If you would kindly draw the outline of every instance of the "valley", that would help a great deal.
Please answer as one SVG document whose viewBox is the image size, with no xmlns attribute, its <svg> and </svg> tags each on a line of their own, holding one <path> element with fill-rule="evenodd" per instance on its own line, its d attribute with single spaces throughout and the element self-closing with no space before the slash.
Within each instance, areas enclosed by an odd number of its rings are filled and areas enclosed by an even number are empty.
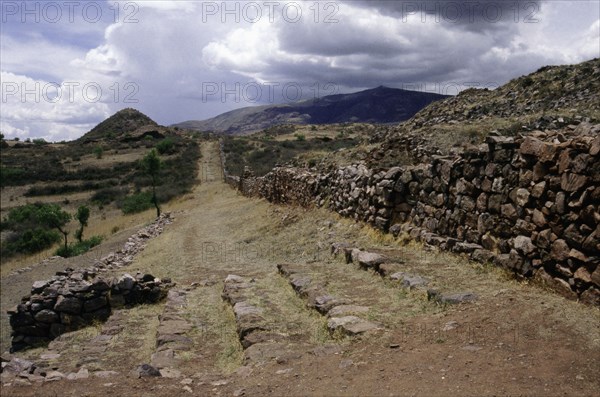
<svg viewBox="0 0 600 397">
<path fill-rule="evenodd" d="M 598 309 L 564 299 L 537 286 L 514 281 L 502 270 L 470 262 L 452 254 L 432 251 L 417 243 L 404 245 L 390 237 L 322 209 L 282 207 L 239 195 L 222 181 L 218 148 L 215 142 L 203 144 L 199 170 L 201 181 L 190 193 L 164 207 L 175 220 L 128 265 L 116 273 L 143 271 L 159 277 L 171 277 L 186 301 L 173 307 L 184 323 L 171 330 L 189 341 L 160 364 L 166 376 L 139 379 L 134 368 L 144 363 L 158 363 L 156 353 L 162 315 L 171 302 L 116 311 L 106 323 L 61 336 L 47 348 L 28 350 L 17 355 L 64 374 L 81 372 L 81 379 L 44 382 L 13 381 L 2 386 L 3 394 L 19 396 L 54 395 L 90 396 L 113 393 L 135 396 L 188 395 L 253 395 L 424 394 L 430 395 L 467 394 L 593 394 L 598 385 L 595 376 L 599 356 Z M 409 291 L 373 271 L 331 256 L 330 245 L 340 241 L 393 256 L 404 270 L 417 272 L 449 292 L 470 291 L 478 295 L 476 302 L 439 306 L 416 291 Z M 309 308 L 276 267 L 285 262 L 325 287 L 328 293 L 369 309 L 364 318 L 380 327 L 357 337 L 327 332 L 327 318 Z M 239 324 L 230 305 L 221 297 L 225 280 L 231 275 L 243 277 L 250 283 L 244 299 L 260 310 L 267 337 L 244 349 L 237 334 Z M 35 267 L 29 272 L 2 278 L 2 302 L 15 299 L 16 289 L 5 287 L 21 281 L 21 285 L 46 277 L 61 264 Z M 89 255 L 69 264 L 81 268 L 94 259 Z M 103 337 L 109 348 L 95 347 Z M 110 326 L 119 331 L 104 334 Z"/>
<path fill-rule="evenodd" d="M 2 140 L 2 240 L 0 341 L 2 396 L 162 396 L 209 395 L 238 396 L 424 395 L 594 395 L 600 387 L 597 375 L 600 364 L 600 267 L 599 106 L 600 62 L 596 59 L 578 65 L 544 68 L 493 90 L 468 90 L 455 97 L 433 102 L 402 123 L 348 120 L 346 109 L 322 124 L 267 118 L 241 132 L 237 127 L 219 134 L 207 127 L 161 126 L 136 109 L 124 108 L 72 142 Z M 98 243 L 59 257 L 63 234 L 76 246 L 78 232 Z M 383 115 L 399 110 L 384 100 Z M 86 222 L 80 221 L 81 206 L 91 211 Z M 390 94 L 381 86 L 368 94 Z M 353 95 L 336 99 L 354 105 Z M 320 104 L 330 110 L 331 97 Z"/>
</svg>

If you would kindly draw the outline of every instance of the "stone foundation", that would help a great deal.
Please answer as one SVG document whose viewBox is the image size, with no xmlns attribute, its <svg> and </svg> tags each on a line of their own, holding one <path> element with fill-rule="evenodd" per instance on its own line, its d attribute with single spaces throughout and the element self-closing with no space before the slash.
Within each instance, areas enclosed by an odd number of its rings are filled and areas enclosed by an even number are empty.
<svg viewBox="0 0 600 397">
<path fill-rule="evenodd" d="M 600 125 L 581 124 L 567 129 L 532 133 L 525 137 L 487 137 L 487 143 L 452 157 L 433 156 L 431 163 L 385 169 L 371 169 L 361 164 L 326 170 L 279 167 L 263 177 L 255 177 L 247 170 L 241 178 L 225 175 L 226 181 L 247 195 L 262 197 L 274 203 L 326 206 L 344 216 L 366 222 L 383 231 L 398 234 L 402 232 L 443 249 L 469 254 L 475 260 L 494 263 L 525 277 L 536 277 L 546 281 L 568 297 L 600 306 L 600 164 Z"/>
</svg>

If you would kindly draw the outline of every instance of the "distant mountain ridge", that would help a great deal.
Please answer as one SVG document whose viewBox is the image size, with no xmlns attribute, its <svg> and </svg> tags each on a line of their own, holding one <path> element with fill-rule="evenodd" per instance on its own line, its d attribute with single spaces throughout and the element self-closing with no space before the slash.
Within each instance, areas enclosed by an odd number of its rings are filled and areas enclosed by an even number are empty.
<svg viewBox="0 0 600 397">
<path fill-rule="evenodd" d="M 405 121 L 411 118 L 419 111 L 431 103 L 449 97 L 444 95 L 384 87 L 384 85 L 376 88 L 349 94 L 339 94 L 282 105 L 271 105 L 240 108 L 206 120 L 192 120 L 172 125 L 176 127 L 201 131 L 210 131 L 230 135 L 239 135 L 248 134 L 280 124 L 328 124 L 352 122 L 371 123 L 391 123 Z"/>
</svg>

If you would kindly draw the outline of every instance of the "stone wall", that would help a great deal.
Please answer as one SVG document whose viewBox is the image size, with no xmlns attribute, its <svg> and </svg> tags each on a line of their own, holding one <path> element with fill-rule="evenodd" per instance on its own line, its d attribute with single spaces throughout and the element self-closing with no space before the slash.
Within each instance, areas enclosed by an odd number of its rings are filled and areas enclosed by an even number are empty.
<svg viewBox="0 0 600 397">
<path fill-rule="evenodd" d="M 137 254 L 143 250 L 149 240 L 161 234 L 166 226 L 173 222 L 169 213 L 164 213 L 153 222 L 128 238 L 123 247 L 95 262 L 94 266 L 76 271 L 70 268 L 60 272 L 48 280 L 34 282 L 30 294 L 23 297 L 20 304 L 8 311 L 12 333 L 12 351 L 46 343 L 63 333 L 78 329 L 99 320 L 106 320 L 111 313 L 111 309 L 127 305 L 156 302 L 164 297 L 171 286 L 170 279 L 159 280 L 148 274 L 138 274 L 134 277 L 126 273 L 118 279 L 99 275 L 129 265 Z"/>
<path fill-rule="evenodd" d="M 166 296 L 168 289 L 171 285 L 170 280 L 160 280 L 149 274 L 138 274 L 134 277 L 126 273 L 118 278 L 109 279 L 100 277 L 92 270 L 75 271 L 68 269 L 47 280 L 34 282 L 30 295 L 23 297 L 21 303 L 8 312 L 12 329 L 12 350 L 16 351 L 46 343 L 64 333 L 78 329 L 97 321 L 104 321 L 111 315 L 111 309 L 136 304 L 157 302 Z"/>
<path fill-rule="evenodd" d="M 433 157 L 430 163 L 414 166 L 375 170 L 359 164 L 326 171 L 281 167 L 258 179 L 248 172 L 234 185 L 246 195 L 263 197 L 272 202 L 327 206 L 342 215 L 366 222 L 381 230 L 394 233 L 407 232 L 412 236 L 443 249 L 468 253 L 473 259 L 494 263 L 526 277 L 536 276 L 547 281 L 568 297 L 600 305 L 600 125 L 581 124 L 567 129 L 532 133 L 524 138 L 490 136 L 485 144 L 452 157 Z"/>
</svg>

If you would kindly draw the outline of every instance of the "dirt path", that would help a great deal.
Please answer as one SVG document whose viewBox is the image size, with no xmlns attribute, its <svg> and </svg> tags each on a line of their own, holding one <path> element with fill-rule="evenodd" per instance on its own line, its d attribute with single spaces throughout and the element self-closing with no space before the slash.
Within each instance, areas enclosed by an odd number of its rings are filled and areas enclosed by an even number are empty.
<svg viewBox="0 0 600 397">
<path fill-rule="evenodd" d="M 174 378 L 138 378 L 130 373 L 138 365 L 151 362 L 159 350 L 156 331 L 168 317 L 164 304 L 121 311 L 115 321 L 120 329 L 107 346 L 86 363 L 85 352 L 71 346 L 88 346 L 103 330 L 80 332 L 76 343 L 67 344 L 53 364 L 63 372 L 77 371 L 82 364 L 91 371 L 112 370 L 119 372 L 108 377 L 3 388 L 2 395 L 29 395 L 93 396 L 107 393 L 132 396 L 223 395 L 249 396 L 312 395 L 594 395 L 600 387 L 597 375 L 600 364 L 599 310 L 568 301 L 533 286 L 516 283 L 497 270 L 472 264 L 452 255 L 426 251 L 417 245 L 400 246 L 389 238 L 325 210 L 309 210 L 274 206 L 264 201 L 242 197 L 222 182 L 217 143 L 204 144 L 200 175 L 201 183 L 192 193 L 170 206 L 175 221 L 162 235 L 151 241 L 130 267 L 120 270 L 132 273 L 138 269 L 162 277 L 171 277 L 186 300 L 176 307 L 181 345 L 168 365 L 177 372 Z M 330 256 L 330 243 L 347 240 L 355 246 L 393 249 L 405 271 L 420 273 L 445 291 L 472 291 L 480 297 L 473 303 L 442 307 L 425 299 L 422 294 L 409 292 L 372 271 Z M 380 329 L 355 337 L 328 333 L 328 319 L 306 305 L 309 298 L 294 291 L 289 279 L 277 271 L 278 263 L 288 263 L 332 295 L 368 309 L 356 315 L 379 325 Z M 253 310 L 253 317 L 235 316 L 232 305 L 221 297 L 227 275 L 239 275 L 245 280 L 240 299 Z M 249 347 L 241 346 L 239 330 L 259 325 L 258 342 Z M 26 353 L 37 356 L 44 351 Z"/>
</svg>

